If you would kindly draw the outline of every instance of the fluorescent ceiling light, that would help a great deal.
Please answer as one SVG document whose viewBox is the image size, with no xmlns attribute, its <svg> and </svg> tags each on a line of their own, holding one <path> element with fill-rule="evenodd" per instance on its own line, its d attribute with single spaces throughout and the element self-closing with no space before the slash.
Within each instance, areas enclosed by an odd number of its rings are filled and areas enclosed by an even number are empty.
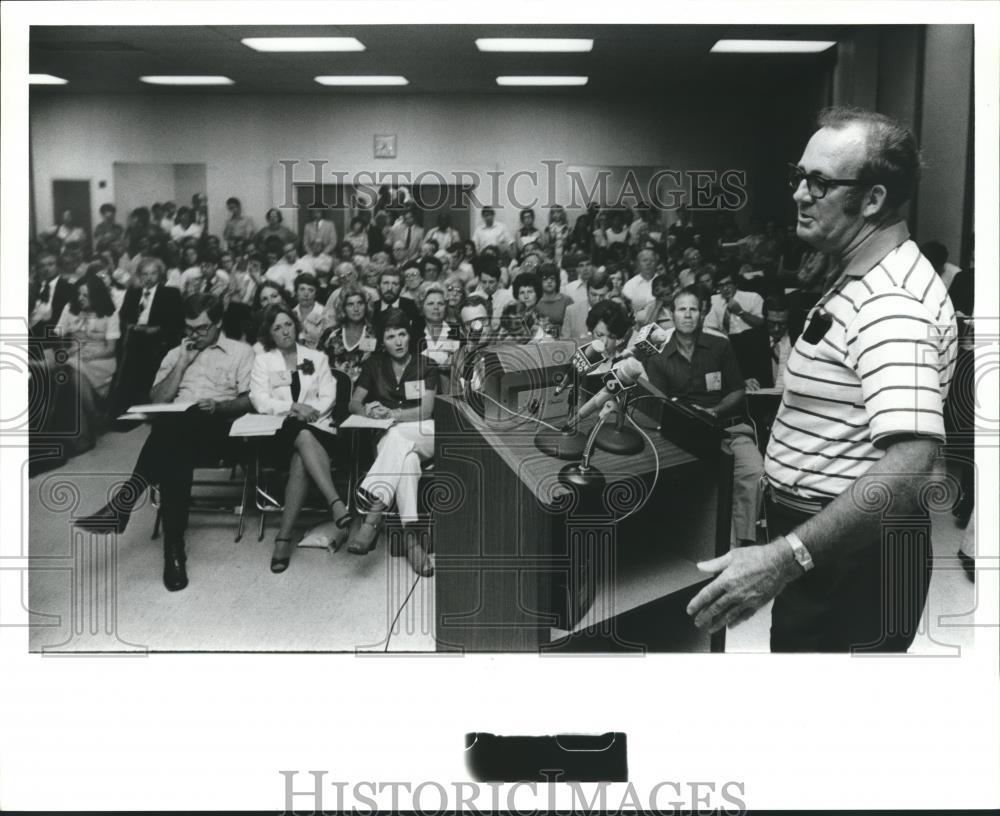
<svg viewBox="0 0 1000 816">
<path fill-rule="evenodd" d="M 44 85 L 62 85 L 67 84 L 68 80 L 49 74 L 29 74 L 29 84 Z"/>
<path fill-rule="evenodd" d="M 242 43 L 252 49 L 263 52 L 355 52 L 364 51 L 365 47 L 360 41 L 353 37 L 254 37 L 241 39 Z"/>
<path fill-rule="evenodd" d="M 836 45 L 836 41 L 788 40 L 718 40 L 710 51 L 714 53 L 818 53 L 826 50 Z"/>
<path fill-rule="evenodd" d="M 497 84 L 503 86 L 582 86 L 587 84 L 589 78 L 585 76 L 499 76 L 495 79 Z"/>
<path fill-rule="evenodd" d="M 333 75 L 331 76 L 318 76 L 314 78 L 316 82 L 322 85 L 333 86 L 401 86 L 408 85 L 408 81 L 404 76 L 382 75 L 363 76 L 341 75 Z"/>
<path fill-rule="evenodd" d="M 139 79 L 146 84 L 159 85 L 209 86 L 218 85 L 231 85 L 235 84 L 233 80 L 224 76 L 179 75 L 175 76 L 163 75 L 155 76 L 143 76 Z"/>
<path fill-rule="evenodd" d="M 476 40 L 477 48 L 483 52 L 536 52 L 590 52 L 593 47 L 593 39 L 571 38 L 481 38 Z"/>
</svg>

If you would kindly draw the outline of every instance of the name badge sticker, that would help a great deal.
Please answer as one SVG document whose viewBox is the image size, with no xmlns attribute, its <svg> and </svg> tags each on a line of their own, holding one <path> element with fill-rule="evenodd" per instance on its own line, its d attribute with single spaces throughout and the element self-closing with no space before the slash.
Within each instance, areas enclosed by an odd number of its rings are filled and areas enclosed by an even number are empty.
<svg viewBox="0 0 1000 816">
<path fill-rule="evenodd" d="M 286 370 L 271 372 L 269 381 L 271 388 L 285 386 L 290 386 L 292 379 L 290 371 Z"/>
<path fill-rule="evenodd" d="M 705 374 L 706 390 L 710 392 L 715 391 L 720 391 L 722 388 L 722 383 L 721 372 L 709 372 Z"/>
<path fill-rule="evenodd" d="M 404 395 L 407 400 L 421 399 L 424 389 L 424 382 L 419 380 L 415 381 L 408 381 L 404 383 Z"/>
<path fill-rule="evenodd" d="M 369 353 L 375 351 L 376 343 L 375 338 L 363 337 L 359 341 L 358 348 L 360 351 Z"/>
</svg>

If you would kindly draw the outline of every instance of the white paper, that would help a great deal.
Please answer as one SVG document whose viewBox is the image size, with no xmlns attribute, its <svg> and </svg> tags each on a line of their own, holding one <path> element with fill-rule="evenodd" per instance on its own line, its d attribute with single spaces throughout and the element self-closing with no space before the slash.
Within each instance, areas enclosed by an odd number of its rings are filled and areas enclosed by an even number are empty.
<svg viewBox="0 0 1000 816">
<path fill-rule="evenodd" d="M 387 429 L 393 425 L 396 420 L 390 419 L 375 419 L 359 415 L 352 414 L 341 423 L 340 427 L 345 429 L 356 428 Z"/>
<path fill-rule="evenodd" d="M 250 436 L 271 436 L 277 433 L 284 420 L 284 416 L 259 414 L 245 414 L 237 419 L 231 426 L 229 435 L 233 437 Z"/>
<path fill-rule="evenodd" d="M 196 404 L 195 402 L 174 402 L 170 403 L 143 404 L 131 406 L 128 410 L 129 414 L 136 413 L 144 414 L 157 413 L 169 413 L 184 412 Z"/>
</svg>

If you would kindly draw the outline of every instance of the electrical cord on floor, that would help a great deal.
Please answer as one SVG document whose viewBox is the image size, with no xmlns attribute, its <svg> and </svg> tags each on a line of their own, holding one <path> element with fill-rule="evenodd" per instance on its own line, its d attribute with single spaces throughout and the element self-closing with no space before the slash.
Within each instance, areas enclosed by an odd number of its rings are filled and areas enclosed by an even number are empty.
<svg viewBox="0 0 1000 816">
<path fill-rule="evenodd" d="M 393 635 L 393 631 L 403 611 L 406 607 L 417 585 L 423 576 L 417 575 L 416 579 L 413 583 L 410 589 L 396 613 L 390 625 L 386 642 L 383 652 L 388 652 Z"/>
</svg>

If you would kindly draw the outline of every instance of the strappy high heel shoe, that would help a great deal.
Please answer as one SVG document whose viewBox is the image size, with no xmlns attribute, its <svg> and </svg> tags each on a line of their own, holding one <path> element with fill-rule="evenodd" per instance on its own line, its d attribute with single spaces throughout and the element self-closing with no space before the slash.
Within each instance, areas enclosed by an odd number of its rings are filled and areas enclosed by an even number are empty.
<svg viewBox="0 0 1000 816">
<path fill-rule="evenodd" d="M 348 552 L 358 555 L 364 555 L 370 553 L 375 547 L 382 523 L 381 516 L 377 522 L 371 522 L 366 517 L 360 526 L 354 533 L 348 543 L 347 548 Z"/>
<path fill-rule="evenodd" d="M 330 552 L 338 552 L 341 548 L 348 535 L 350 526 L 354 519 L 347 504 L 339 497 L 330 503 L 330 509 L 337 531 L 329 546 Z M 344 506 L 344 513 L 338 518 L 333 509 L 336 504 L 340 504 Z"/>
<path fill-rule="evenodd" d="M 272 573 L 278 574 L 282 573 L 288 568 L 290 561 L 290 556 L 278 558 L 272 556 L 270 564 L 270 569 Z M 292 538 L 280 537 L 275 539 L 275 546 L 280 542 L 286 542 L 291 543 Z"/>
</svg>

